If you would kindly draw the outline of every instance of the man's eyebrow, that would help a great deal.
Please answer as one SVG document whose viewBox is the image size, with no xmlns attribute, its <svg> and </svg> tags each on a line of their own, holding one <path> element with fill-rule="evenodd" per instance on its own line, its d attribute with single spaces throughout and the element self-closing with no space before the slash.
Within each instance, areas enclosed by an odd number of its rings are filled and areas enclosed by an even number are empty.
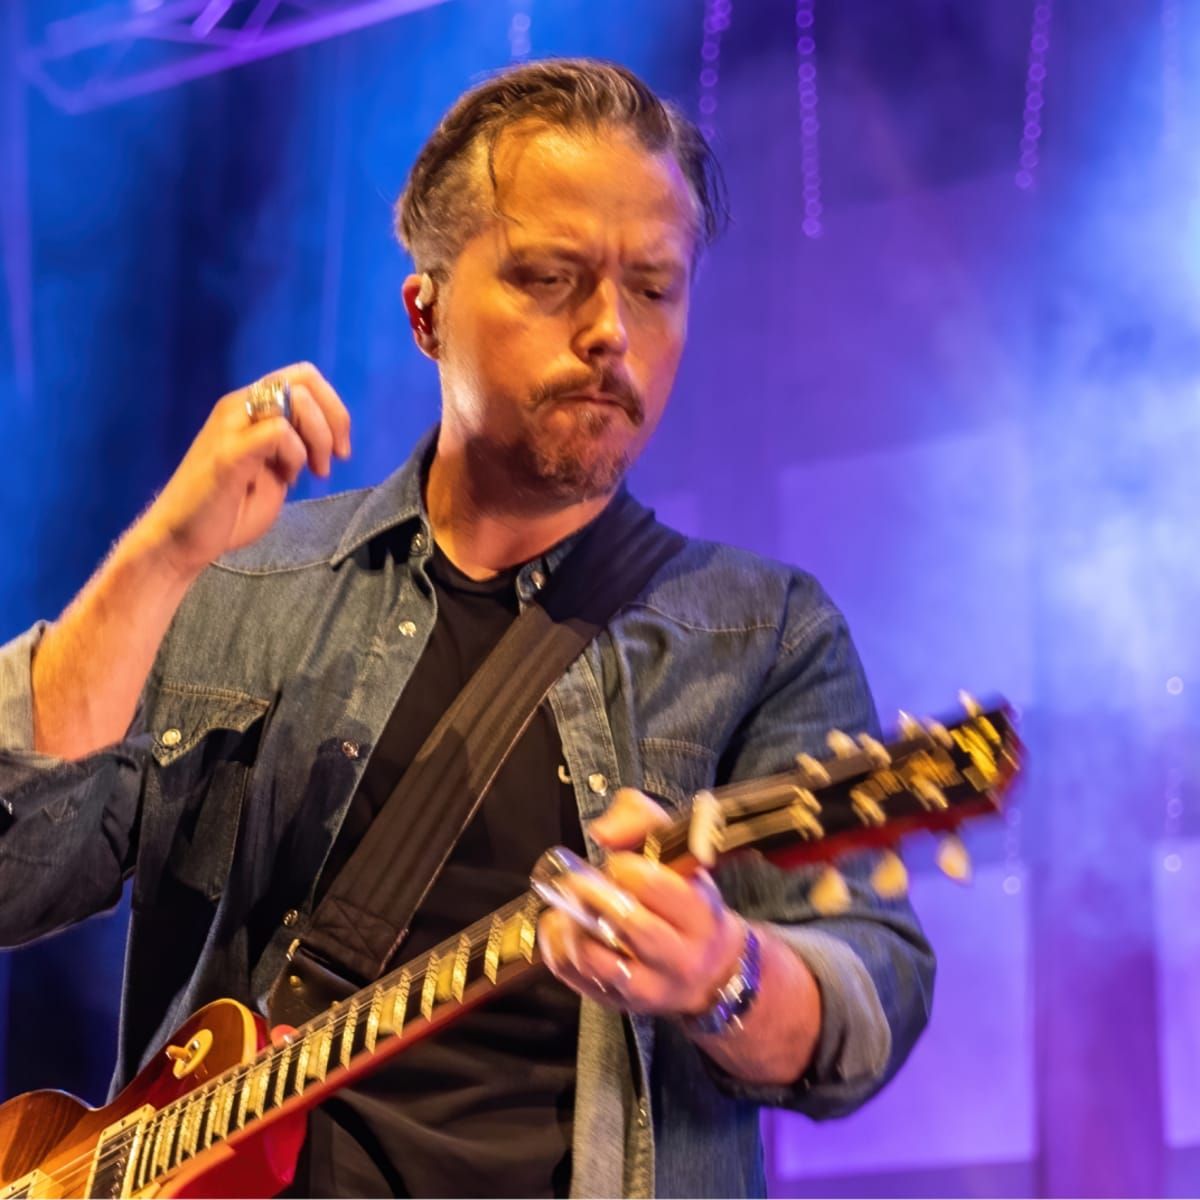
<svg viewBox="0 0 1200 1200">
<path fill-rule="evenodd" d="M 686 272 L 687 268 L 686 260 L 673 256 L 667 256 L 658 258 L 640 258 L 633 261 L 628 264 L 629 269 L 637 272 L 648 273 L 671 273 Z"/>
</svg>

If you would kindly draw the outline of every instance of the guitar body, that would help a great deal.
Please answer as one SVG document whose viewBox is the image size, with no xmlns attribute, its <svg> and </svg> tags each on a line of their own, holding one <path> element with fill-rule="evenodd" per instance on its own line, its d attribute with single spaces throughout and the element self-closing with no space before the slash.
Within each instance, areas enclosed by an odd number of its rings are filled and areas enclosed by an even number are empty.
<svg viewBox="0 0 1200 1200">
<path fill-rule="evenodd" d="M 202 1008 L 185 1022 L 171 1039 L 170 1045 L 186 1048 L 203 1032 L 204 1054 L 195 1054 L 181 1078 L 175 1075 L 176 1061 L 161 1052 L 109 1105 L 93 1109 L 63 1091 L 40 1091 L 17 1096 L 0 1107 L 0 1197 L 80 1197 L 110 1194 L 93 1175 L 93 1159 L 103 1132 L 148 1105 L 157 1110 L 231 1068 L 251 1061 L 268 1040 L 264 1021 L 234 1000 L 220 1000 Z M 305 1111 L 287 1113 L 194 1156 L 178 1170 L 132 1196 L 177 1197 L 273 1196 L 291 1181 L 305 1132 Z M 9 1186 L 33 1172 L 17 1191 Z"/>
</svg>

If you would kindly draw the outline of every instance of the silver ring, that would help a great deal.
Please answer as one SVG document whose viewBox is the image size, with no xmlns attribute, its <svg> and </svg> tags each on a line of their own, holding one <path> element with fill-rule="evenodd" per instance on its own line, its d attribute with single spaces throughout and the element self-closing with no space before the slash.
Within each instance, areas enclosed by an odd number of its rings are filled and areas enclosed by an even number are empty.
<svg viewBox="0 0 1200 1200">
<path fill-rule="evenodd" d="M 291 391 L 289 381 L 281 377 L 269 377 L 255 382 L 249 387 L 245 408 L 251 423 L 279 416 L 291 423 L 292 415 Z"/>
</svg>

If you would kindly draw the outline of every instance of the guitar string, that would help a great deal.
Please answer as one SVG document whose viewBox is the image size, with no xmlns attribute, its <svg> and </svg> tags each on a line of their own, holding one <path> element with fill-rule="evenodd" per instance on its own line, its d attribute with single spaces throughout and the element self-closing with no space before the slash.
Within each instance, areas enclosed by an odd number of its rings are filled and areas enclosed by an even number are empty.
<svg viewBox="0 0 1200 1200">
<path fill-rule="evenodd" d="M 361 1018 L 368 988 L 364 988 L 298 1027 L 296 1033 L 307 1032 L 284 1045 L 267 1047 L 248 1063 L 239 1064 L 155 1112 L 146 1123 L 140 1145 L 144 1148 L 154 1142 L 168 1118 L 174 1115 L 181 1117 L 207 1093 L 231 1087 L 236 1093 L 254 1072 L 269 1073 L 289 1052 L 318 1032 L 333 1042 L 344 1032 L 352 1013 Z M 445 953 L 461 954 L 464 938 L 471 952 L 480 947 L 475 939 L 485 931 L 490 935 L 497 919 L 505 922 L 521 912 L 535 897 L 529 891 L 424 954 L 384 976 L 370 989 L 370 1007 L 385 993 L 398 987 L 406 970 L 411 984 L 418 976 L 423 980 L 436 954 L 440 972 Z M 776 788 L 794 788 L 794 771 L 781 773 L 763 780 L 730 784 L 713 791 L 728 817 L 777 812 L 780 806 L 777 796 L 761 797 L 764 786 L 770 791 Z M 126 1146 L 113 1146 L 98 1153 L 85 1151 L 50 1174 L 56 1182 L 90 1173 L 94 1162 L 97 1168 L 126 1151 Z M 837 786 L 872 765 L 862 756 L 832 761 L 837 776 L 816 791 Z M 683 849 L 690 823 L 687 817 L 678 820 L 660 834 L 660 848 Z M 406 1011 L 399 1028 L 391 1031 L 385 1038 L 400 1036 L 409 1022 Z M 743 828 L 733 849 L 755 840 Z M 307 1077 L 289 1099 L 303 1094 L 310 1081 Z M 231 1136 L 230 1130 L 210 1142 L 206 1150 Z M 269 1097 L 264 1093 L 262 1112 L 252 1114 L 258 1119 L 265 1115 Z M 785 832 L 789 825 L 782 822 L 769 833 Z M 741 800 L 735 793 L 744 791 L 752 793 Z M 194 1149 L 188 1155 L 189 1159 L 202 1151 Z M 161 1177 L 152 1173 L 146 1182 Z M 182 1160 L 164 1174 L 181 1166 Z M 928 746 L 928 738 L 918 740 Z"/>
</svg>

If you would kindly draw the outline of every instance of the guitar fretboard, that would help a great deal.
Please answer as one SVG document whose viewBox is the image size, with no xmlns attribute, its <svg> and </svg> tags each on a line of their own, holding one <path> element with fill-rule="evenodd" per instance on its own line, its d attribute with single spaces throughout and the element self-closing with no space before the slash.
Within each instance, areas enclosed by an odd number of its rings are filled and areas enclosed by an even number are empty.
<svg viewBox="0 0 1200 1200">
<path fill-rule="evenodd" d="M 182 1166 L 188 1159 L 236 1135 L 298 1097 L 321 1090 L 333 1074 L 386 1049 L 384 1044 L 435 1020 L 440 1010 L 461 1004 L 467 994 L 494 987 L 536 961 L 536 921 L 544 905 L 535 895 L 526 893 L 451 939 L 335 1005 L 297 1029 L 284 1044 L 265 1047 L 252 1061 L 228 1070 L 160 1110 L 148 1121 L 130 1169 L 130 1189 L 136 1192 Z M 98 1158 L 113 1154 L 117 1147 L 101 1146 Z"/>
</svg>

